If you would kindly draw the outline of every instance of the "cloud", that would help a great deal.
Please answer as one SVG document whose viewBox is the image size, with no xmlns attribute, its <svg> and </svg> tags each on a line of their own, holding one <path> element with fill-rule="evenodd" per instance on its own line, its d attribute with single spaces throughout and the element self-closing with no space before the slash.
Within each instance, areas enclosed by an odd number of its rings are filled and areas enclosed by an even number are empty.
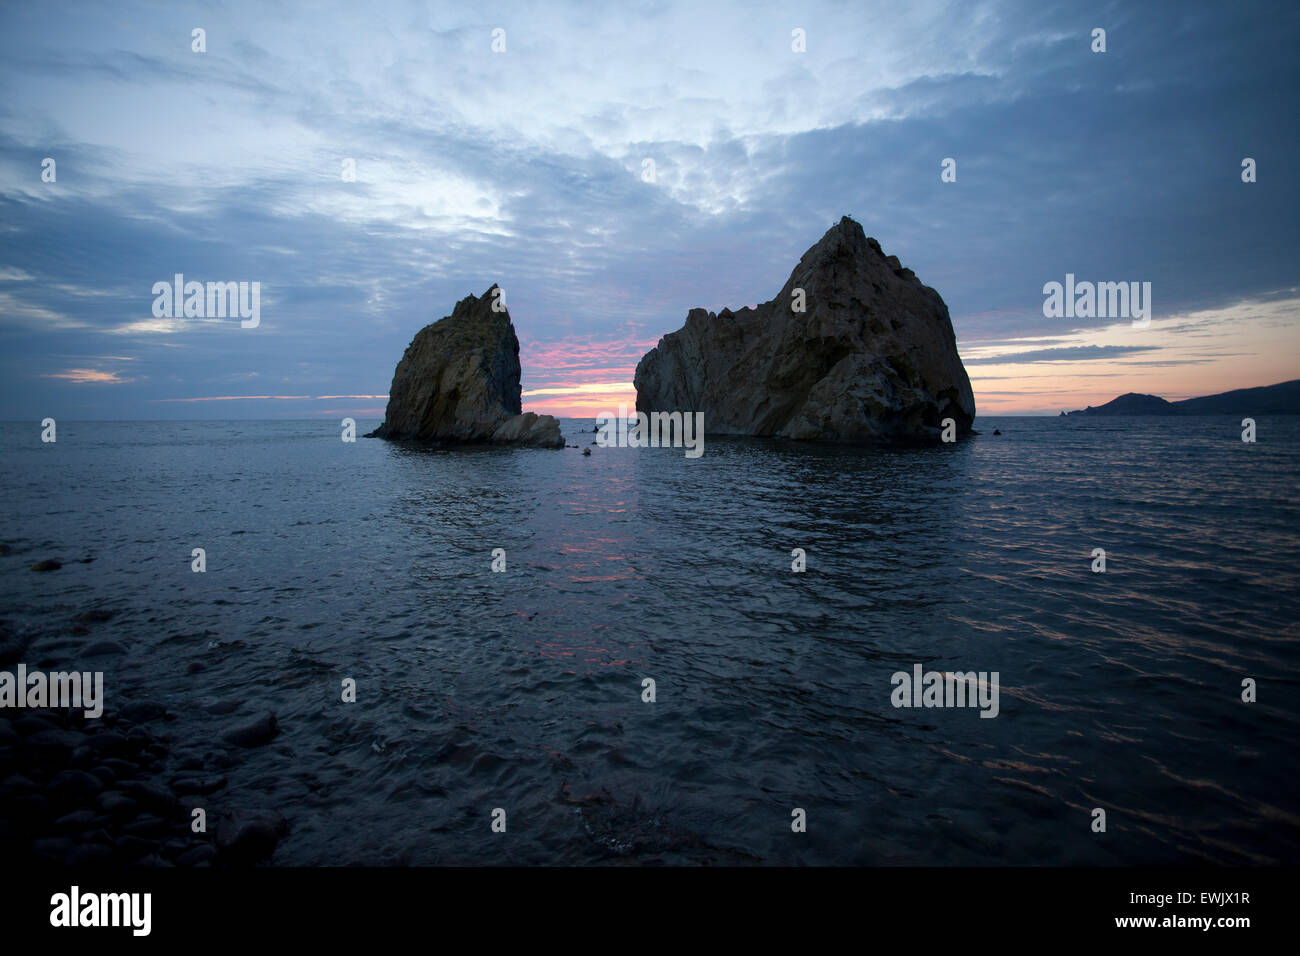
<svg viewBox="0 0 1300 956">
<path fill-rule="evenodd" d="M 118 373 L 98 370 L 74 368 L 65 370 L 61 372 L 47 373 L 44 377 L 64 380 L 79 384 L 122 384 L 133 381 L 133 379 L 122 379 Z"/>
<path fill-rule="evenodd" d="M 40 330 L 63 329 L 84 329 L 86 325 L 61 312 L 27 301 L 7 292 L 0 291 L 0 318 L 7 324 L 13 322 Z"/>
<path fill-rule="evenodd" d="M 633 382 L 601 383 L 586 383 L 581 385 L 527 390 L 522 390 L 522 397 L 553 396 L 578 396 L 594 394 L 624 393 L 633 389 Z"/>
<path fill-rule="evenodd" d="M 967 358 L 963 360 L 966 366 L 983 365 L 1024 364 L 1032 363 L 1112 359 L 1123 355 L 1158 350 L 1158 346 L 1151 345 L 1145 346 L 1132 345 L 1128 346 L 1097 346 L 1076 346 L 1039 349 L 985 357 Z"/>
<path fill-rule="evenodd" d="M 233 395 L 151 399 L 151 401 L 189 403 L 199 402 L 252 401 L 271 400 L 275 401 L 294 400 L 313 401 L 351 399 L 382 399 L 387 400 L 389 396 L 385 394 L 379 395 L 361 394 L 357 395 Z"/>
</svg>

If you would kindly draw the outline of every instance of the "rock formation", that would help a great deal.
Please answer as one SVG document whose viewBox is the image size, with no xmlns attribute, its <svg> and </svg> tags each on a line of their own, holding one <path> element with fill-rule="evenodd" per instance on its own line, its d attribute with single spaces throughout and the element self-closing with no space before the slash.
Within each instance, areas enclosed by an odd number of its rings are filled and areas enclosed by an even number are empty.
<svg viewBox="0 0 1300 956">
<path fill-rule="evenodd" d="M 886 256 L 875 239 L 866 237 L 859 223 L 845 217 L 803 256 L 777 297 L 756 307 L 714 314 L 698 308 L 689 312 L 684 328 L 663 337 L 639 362 L 635 375 L 638 411 L 703 411 L 706 433 L 879 443 L 939 440 L 944 418 L 954 418 L 958 434 L 969 432 L 975 415 L 973 392 L 958 353 L 947 306 L 936 291 L 924 285 L 893 256 Z"/>
<path fill-rule="evenodd" d="M 550 415 L 521 414 L 519 343 L 507 310 L 493 311 L 495 284 L 480 297 L 468 296 L 457 303 L 451 315 L 422 328 L 415 336 L 395 370 L 383 425 L 365 437 L 445 443 L 508 443 L 561 449 L 564 444 L 558 421 Z"/>
</svg>

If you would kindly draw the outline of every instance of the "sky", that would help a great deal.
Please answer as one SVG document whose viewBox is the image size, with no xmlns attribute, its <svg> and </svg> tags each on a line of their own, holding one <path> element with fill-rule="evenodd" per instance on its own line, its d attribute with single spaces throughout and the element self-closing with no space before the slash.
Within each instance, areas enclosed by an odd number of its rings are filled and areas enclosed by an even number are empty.
<svg viewBox="0 0 1300 956">
<path fill-rule="evenodd" d="M 1177 399 L 1300 378 L 1300 186 L 1297 182 L 1300 4 L 995 2 L 587 3 L 124 3 L 5 4 L 0 24 L 0 420 L 382 417 L 394 368 L 414 333 L 499 283 L 520 339 L 524 410 L 583 417 L 633 404 L 635 363 L 694 308 L 738 308 L 774 298 L 804 251 L 846 214 L 945 298 L 981 414 L 1054 414 L 1136 391 Z M 1151 319 L 1046 317 L 1044 285 L 1076 281 L 1151 283 Z M 257 327 L 227 315 L 157 315 L 155 283 L 259 282 Z M 1243 182 L 1244 159 L 1254 159 L 1255 182 Z"/>
</svg>

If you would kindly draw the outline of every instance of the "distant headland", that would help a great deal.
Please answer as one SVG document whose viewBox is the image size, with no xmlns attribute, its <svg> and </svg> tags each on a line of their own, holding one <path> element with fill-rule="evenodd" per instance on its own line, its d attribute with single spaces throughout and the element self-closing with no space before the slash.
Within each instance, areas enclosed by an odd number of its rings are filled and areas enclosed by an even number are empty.
<svg viewBox="0 0 1300 956">
<path fill-rule="evenodd" d="M 1292 380 L 1274 385 L 1234 390 L 1218 394 L 1172 402 L 1154 395 L 1131 393 L 1124 394 L 1103 405 L 1069 412 L 1062 411 L 1060 415 L 1132 416 L 1238 415 L 1272 415 L 1300 413 L 1300 380 Z"/>
</svg>

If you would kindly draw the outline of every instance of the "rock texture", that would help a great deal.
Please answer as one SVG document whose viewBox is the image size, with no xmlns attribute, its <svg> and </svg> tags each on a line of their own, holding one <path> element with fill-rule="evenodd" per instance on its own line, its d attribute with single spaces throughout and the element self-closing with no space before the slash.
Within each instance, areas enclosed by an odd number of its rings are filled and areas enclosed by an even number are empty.
<svg viewBox="0 0 1300 956">
<path fill-rule="evenodd" d="M 565 445 L 556 418 L 521 412 L 519 345 L 508 311 L 493 312 L 495 284 L 479 297 L 468 296 L 457 303 L 451 315 L 431 324 L 416 334 L 396 369 L 390 390 L 384 423 L 367 437 L 446 443 L 508 443 L 560 448 Z"/>
<path fill-rule="evenodd" d="M 510 417 L 500 424 L 492 434 L 491 441 L 498 443 L 508 443 L 529 445 L 543 447 L 563 447 L 564 442 L 561 436 L 557 419 L 548 415 L 539 415 L 529 412 Z"/>
<path fill-rule="evenodd" d="M 682 329 L 667 335 L 639 362 L 635 376 L 638 411 L 703 411 L 706 433 L 877 443 L 939 440 L 943 418 L 954 418 L 958 433 L 969 433 L 975 414 L 973 392 L 958 353 L 948 310 L 941 297 L 867 236 L 857 222 L 845 217 L 805 253 L 776 299 L 756 307 L 716 313 L 694 308 Z M 795 289 L 804 290 L 806 312 L 796 312 Z"/>
</svg>

